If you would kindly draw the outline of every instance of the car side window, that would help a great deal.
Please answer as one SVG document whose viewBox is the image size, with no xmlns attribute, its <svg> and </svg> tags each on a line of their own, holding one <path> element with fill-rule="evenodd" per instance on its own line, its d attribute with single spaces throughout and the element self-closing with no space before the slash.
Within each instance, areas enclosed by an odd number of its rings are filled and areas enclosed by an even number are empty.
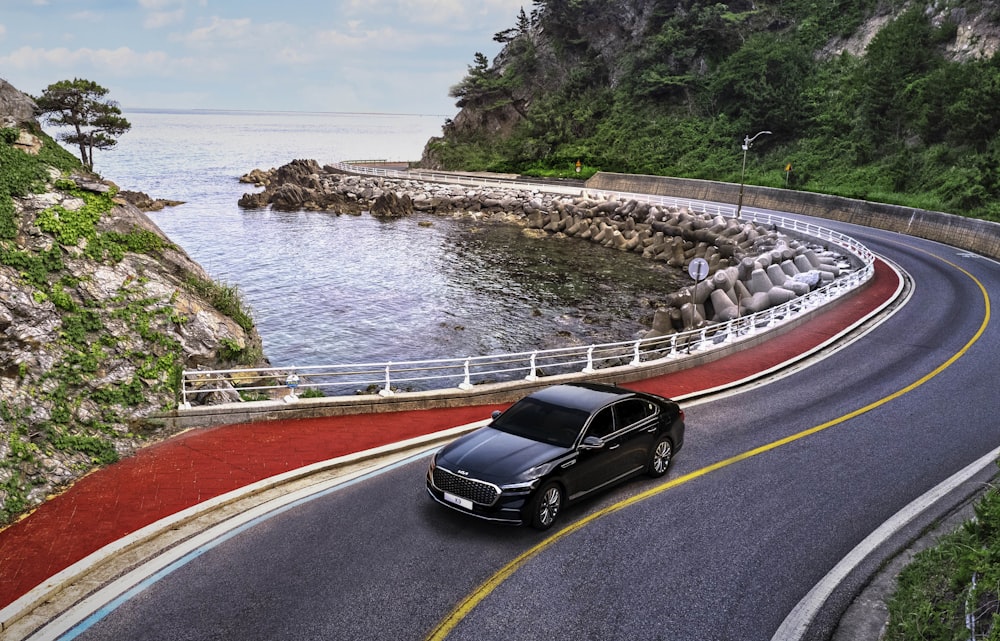
<svg viewBox="0 0 1000 641">
<path fill-rule="evenodd" d="M 615 430 L 614 416 L 612 407 L 607 407 L 598 412 L 593 418 L 587 430 L 586 436 L 595 436 L 604 438 L 610 434 Z"/>
<path fill-rule="evenodd" d="M 615 407 L 618 414 L 618 419 L 619 423 L 623 428 L 639 422 L 656 413 L 656 407 L 650 402 L 640 399 L 630 399 L 618 403 Z"/>
</svg>

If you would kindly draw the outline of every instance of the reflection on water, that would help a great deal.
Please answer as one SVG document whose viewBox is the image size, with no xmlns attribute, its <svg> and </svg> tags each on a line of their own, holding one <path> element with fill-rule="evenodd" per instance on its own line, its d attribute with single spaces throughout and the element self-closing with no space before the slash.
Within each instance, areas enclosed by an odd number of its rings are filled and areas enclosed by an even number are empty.
<svg viewBox="0 0 1000 641">
<path fill-rule="evenodd" d="M 512 225 L 435 217 L 379 221 L 368 216 L 344 217 L 320 213 L 245 212 L 241 236 L 252 239 L 252 258 L 239 273 L 239 286 L 252 307 L 268 354 L 275 366 L 392 361 L 469 356 L 636 338 L 648 325 L 652 310 L 649 304 L 685 284 L 683 275 L 640 258 L 576 239 L 534 238 Z M 250 248 L 250 242 L 229 244 L 234 258 Z"/>
<path fill-rule="evenodd" d="M 631 340 L 647 326 L 654 310 L 643 300 L 657 300 L 688 281 L 684 273 L 578 239 L 530 238 L 513 226 L 440 217 L 420 217 L 382 222 L 368 216 L 352 217 L 310 212 L 241 211 L 236 204 L 242 193 L 253 190 L 236 179 L 254 168 L 273 168 L 297 158 L 313 158 L 321 163 L 356 158 L 417 159 L 428 138 L 440 133 L 441 118 L 424 116 L 237 112 L 142 111 L 126 112 L 133 127 L 112 151 L 98 154 L 97 170 L 123 187 L 187 203 L 150 215 L 166 234 L 216 279 L 238 288 L 254 315 L 269 360 L 280 367 L 474 356 L 577 344 Z"/>
</svg>

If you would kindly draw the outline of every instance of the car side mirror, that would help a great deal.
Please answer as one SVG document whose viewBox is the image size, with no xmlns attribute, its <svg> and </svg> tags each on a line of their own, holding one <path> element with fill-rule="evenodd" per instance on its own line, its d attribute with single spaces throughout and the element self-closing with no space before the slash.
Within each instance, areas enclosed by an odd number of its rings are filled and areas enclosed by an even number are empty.
<svg viewBox="0 0 1000 641">
<path fill-rule="evenodd" d="M 499 410 L 494 410 L 491 414 L 491 418 L 494 420 L 498 418 L 501 414 L 502 412 Z"/>
<path fill-rule="evenodd" d="M 581 449 L 599 449 L 603 448 L 605 444 L 604 440 L 599 437 L 595 436 L 586 436 L 581 445 Z"/>
</svg>

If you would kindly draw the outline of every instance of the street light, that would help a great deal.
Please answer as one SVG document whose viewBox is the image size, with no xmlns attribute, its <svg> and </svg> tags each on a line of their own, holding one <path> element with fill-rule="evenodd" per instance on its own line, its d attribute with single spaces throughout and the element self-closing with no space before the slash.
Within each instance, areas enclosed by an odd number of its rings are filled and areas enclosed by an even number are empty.
<svg viewBox="0 0 1000 641">
<path fill-rule="evenodd" d="M 743 156 L 740 187 L 738 199 L 738 205 L 736 213 L 736 218 L 739 219 L 740 217 L 742 207 L 744 191 L 744 183 L 747 151 L 758 137 L 765 134 L 770 135 L 772 131 L 760 131 L 752 137 L 748 135 L 746 136 L 742 146 Z"/>
</svg>

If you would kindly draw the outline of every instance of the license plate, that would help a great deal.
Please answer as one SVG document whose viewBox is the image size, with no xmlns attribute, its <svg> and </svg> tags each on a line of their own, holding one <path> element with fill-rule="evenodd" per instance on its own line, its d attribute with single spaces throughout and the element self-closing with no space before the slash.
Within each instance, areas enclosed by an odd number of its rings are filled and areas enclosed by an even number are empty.
<svg viewBox="0 0 1000 641">
<path fill-rule="evenodd" d="M 444 500 L 448 502 L 462 507 L 469 510 L 473 510 L 473 502 L 469 500 L 451 494 L 446 492 L 444 495 Z"/>
</svg>

